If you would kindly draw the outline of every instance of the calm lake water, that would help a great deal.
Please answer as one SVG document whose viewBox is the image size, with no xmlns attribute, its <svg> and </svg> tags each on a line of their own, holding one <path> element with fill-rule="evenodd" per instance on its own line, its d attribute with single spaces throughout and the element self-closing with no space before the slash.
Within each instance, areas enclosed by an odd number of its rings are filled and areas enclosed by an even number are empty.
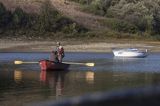
<svg viewBox="0 0 160 106">
<path fill-rule="evenodd" d="M 66 53 L 66 58 L 65 56 L 64 61 L 80 62 L 93 62 L 97 65 L 94 67 L 89 67 L 77 65 L 71 65 L 69 71 L 53 72 L 47 72 L 41 71 L 38 64 L 26 64 L 16 65 L 13 63 L 15 60 L 30 61 L 38 61 L 42 59 L 49 59 L 49 53 L 0 53 L 0 106 L 20 106 L 28 104 L 50 101 L 51 100 L 56 100 L 78 96 L 95 92 L 107 92 L 113 90 L 128 88 L 132 88 L 144 86 L 155 85 L 160 83 L 160 53 L 151 53 L 148 57 L 144 58 L 129 58 L 131 59 L 115 58 L 113 57 L 112 53 Z"/>
</svg>

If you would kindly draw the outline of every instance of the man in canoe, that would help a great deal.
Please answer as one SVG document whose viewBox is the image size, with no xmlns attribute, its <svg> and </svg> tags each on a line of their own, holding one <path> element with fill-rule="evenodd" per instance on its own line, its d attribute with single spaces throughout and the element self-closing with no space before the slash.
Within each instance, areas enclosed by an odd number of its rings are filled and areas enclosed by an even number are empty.
<svg viewBox="0 0 160 106">
<path fill-rule="evenodd" d="M 56 48 L 58 60 L 60 62 L 62 62 L 62 60 L 64 57 L 65 56 L 63 47 L 61 46 L 60 42 L 57 42 L 57 48 Z"/>
<path fill-rule="evenodd" d="M 55 62 L 59 62 L 58 58 L 57 51 L 51 51 L 50 60 Z"/>
</svg>

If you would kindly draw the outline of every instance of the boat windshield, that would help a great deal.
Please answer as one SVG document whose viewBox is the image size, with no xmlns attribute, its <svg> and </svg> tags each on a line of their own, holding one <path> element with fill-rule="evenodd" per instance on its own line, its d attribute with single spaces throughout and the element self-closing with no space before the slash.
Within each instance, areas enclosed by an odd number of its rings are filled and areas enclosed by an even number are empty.
<svg viewBox="0 0 160 106">
<path fill-rule="evenodd" d="M 138 51 L 138 49 L 134 48 L 129 48 L 125 50 L 132 51 Z"/>
</svg>

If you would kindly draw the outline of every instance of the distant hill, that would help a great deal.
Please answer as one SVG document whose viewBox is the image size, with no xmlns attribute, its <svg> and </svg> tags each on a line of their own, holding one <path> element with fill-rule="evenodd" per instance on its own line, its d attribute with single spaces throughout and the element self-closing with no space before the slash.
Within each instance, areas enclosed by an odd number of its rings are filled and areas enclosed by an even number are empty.
<svg viewBox="0 0 160 106">
<path fill-rule="evenodd" d="M 99 37 L 103 38 L 106 37 L 127 38 L 150 38 L 148 39 L 153 38 L 160 39 L 160 0 L 65 0 L 68 2 L 64 3 L 64 0 L 50 0 L 50 1 L 52 5 L 62 16 L 66 17 L 74 23 L 75 22 L 76 24 L 88 29 L 87 34 L 85 33 L 76 35 L 79 37 Z M 34 13 L 40 13 L 41 7 L 41 5 L 47 0 L 0 0 L 5 6 L 9 10 L 13 11 L 18 7 L 19 7 L 27 13 L 31 14 Z M 64 27 L 62 28 L 58 27 L 65 32 L 66 32 L 66 30 L 70 30 L 74 31 L 74 24 L 68 28 Z"/>
</svg>

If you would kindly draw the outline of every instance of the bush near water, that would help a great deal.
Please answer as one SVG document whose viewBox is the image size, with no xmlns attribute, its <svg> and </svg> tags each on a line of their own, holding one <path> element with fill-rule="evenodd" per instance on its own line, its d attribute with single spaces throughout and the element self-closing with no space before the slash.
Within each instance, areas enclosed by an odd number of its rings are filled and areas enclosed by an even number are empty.
<svg viewBox="0 0 160 106">
<path fill-rule="evenodd" d="M 106 18 L 102 20 L 98 20 L 99 23 L 103 24 L 104 28 L 99 31 L 94 30 L 90 30 L 70 19 L 66 17 L 61 14 L 51 5 L 50 0 L 44 0 L 47 2 L 43 2 L 39 13 L 29 13 L 18 7 L 13 11 L 9 10 L 0 2 L 0 38 L 23 38 L 21 39 L 46 38 L 50 39 L 53 38 L 91 38 L 120 38 L 143 39 L 160 39 L 160 0 L 67 0 L 69 1 L 73 1 L 81 4 L 81 11 L 82 11 L 105 17 Z"/>
</svg>

